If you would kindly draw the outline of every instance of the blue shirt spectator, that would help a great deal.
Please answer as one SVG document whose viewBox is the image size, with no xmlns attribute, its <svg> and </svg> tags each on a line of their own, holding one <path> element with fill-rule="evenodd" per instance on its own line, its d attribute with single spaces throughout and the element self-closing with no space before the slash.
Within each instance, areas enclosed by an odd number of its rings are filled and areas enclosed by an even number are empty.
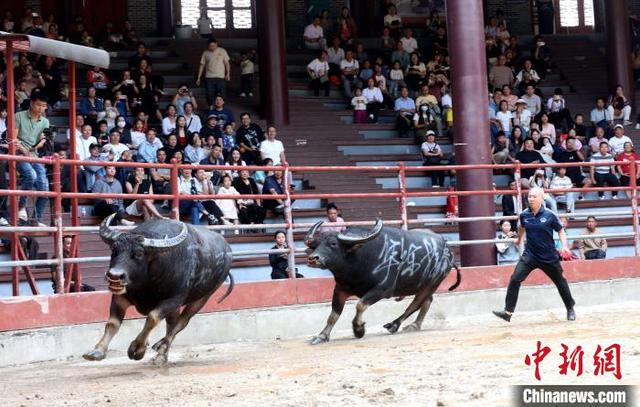
<svg viewBox="0 0 640 407">
<path fill-rule="evenodd" d="M 139 145 L 138 150 L 137 156 L 139 161 L 151 163 L 155 163 L 157 160 L 157 150 L 163 147 L 162 142 L 156 138 L 156 134 L 155 130 L 151 129 L 147 131 L 146 140 Z"/>
<path fill-rule="evenodd" d="M 415 110 L 416 106 L 414 100 L 408 97 L 401 97 L 397 99 L 396 99 L 394 107 L 395 112 L 396 111 L 400 111 L 401 109 L 410 110 Z"/>
</svg>

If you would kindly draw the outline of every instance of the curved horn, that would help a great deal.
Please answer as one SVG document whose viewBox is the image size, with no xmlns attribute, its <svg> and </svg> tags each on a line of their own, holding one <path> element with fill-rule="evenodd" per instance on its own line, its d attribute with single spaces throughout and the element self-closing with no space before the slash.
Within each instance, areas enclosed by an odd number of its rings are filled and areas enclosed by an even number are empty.
<svg viewBox="0 0 640 407">
<path fill-rule="evenodd" d="M 319 221 L 310 228 L 304 238 L 304 243 L 309 242 L 313 240 L 315 234 L 320 227 L 324 222 L 325 221 Z"/>
<path fill-rule="evenodd" d="M 374 239 L 381 231 L 383 227 L 383 223 L 381 219 L 377 218 L 376 223 L 371 231 L 365 234 L 361 235 L 350 235 L 346 233 L 338 233 L 337 237 L 340 242 L 344 244 L 353 245 L 358 244 L 362 244 Z"/>
<path fill-rule="evenodd" d="M 109 216 L 103 220 L 100 226 L 99 230 L 99 234 L 101 238 L 106 244 L 111 245 L 115 239 L 119 236 L 124 232 L 111 229 L 109 226 L 112 222 L 114 218 L 117 214 L 115 213 Z"/>
<path fill-rule="evenodd" d="M 158 239 L 144 238 L 142 242 L 142 246 L 147 249 L 168 249 L 178 245 L 183 242 L 186 238 L 188 234 L 188 229 L 186 224 L 182 222 L 182 229 L 180 233 L 174 237 L 170 237 L 166 236 L 162 239 Z"/>
</svg>

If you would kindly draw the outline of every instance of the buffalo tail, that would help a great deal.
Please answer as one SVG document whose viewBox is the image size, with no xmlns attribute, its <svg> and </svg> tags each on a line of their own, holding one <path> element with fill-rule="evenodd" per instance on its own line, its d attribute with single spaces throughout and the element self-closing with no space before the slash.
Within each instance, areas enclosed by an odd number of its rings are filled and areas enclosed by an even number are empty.
<svg viewBox="0 0 640 407">
<path fill-rule="evenodd" d="M 461 277 L 460 268 L 455 264 L 453 264 L 453 266 L 456 270 L 456 280 L 455 284 L 448 288 L 449 291 L 455 290 L 458 287 L 461 282 Z"/>
<path fill-rule="evenodd" d="M 223 297 L 218 300 L 217 303 L 220 303 L 230 295 L 234 288 L 235 282 L 234 284 L 234 279 L 231 273 L 229 273 L 228 276 L 230 280 L 230 283 L 226 292 L 223 296 Z"/>
</svg>

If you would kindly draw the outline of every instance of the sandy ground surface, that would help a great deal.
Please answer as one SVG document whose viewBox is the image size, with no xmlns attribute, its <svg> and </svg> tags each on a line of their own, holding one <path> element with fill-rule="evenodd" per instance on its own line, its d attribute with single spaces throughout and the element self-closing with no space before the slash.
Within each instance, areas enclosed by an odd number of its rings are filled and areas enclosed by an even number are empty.
<svg viewBox="0 0 640 407">
<path fill-rule="evenodd" d="M 311 347 L 305 339 L 263 342 L 238 342 L 192 348 L 176 348 L 170 355 L 170 362 L 166 367 L 156 368 L 148 361 L 155 352 L 150 349 L 142 362 L 129 361 L 124 354 L 111 352 L 106 360 L 93 363 L 78 359 L 61 362 L 50 362 L 0 369 L 2 406 L 84 406 L 89 405 L 132 406 L 350 406 L 373 405 L 434 406 L 511 406 L 511 384 L 640 384 L 640 302 L 609 306 L 578 308 L 578 320 L 572 324 L 566 321 L 563 309 L 517 314 L 510 325 L 490 316 L 444 320 L 427 319 L 422 332 L 389 335 L 380 327 L 368 327 L 367 335 L 358 341 L 347 332 L 335 332 L 331 343 Z M 598 344 L 606 347 L 617 342 L 622 346 L 622 381 L 617 381 L 612 375 L 594 376 L 593 355 Z M 559 374 L 561 342 L 573 347 L 581 345 L 585 351 L 583 375 L 577 378 L 571 370 L 566 377 Z M 542 382 L 535 382 L 533 368 L 524 364 L 525 354 L 535 352 L 537 339 L 552 350 L 541 364 Z M 78 349 L 79 356 L 86 349 Z"/>
</svg>

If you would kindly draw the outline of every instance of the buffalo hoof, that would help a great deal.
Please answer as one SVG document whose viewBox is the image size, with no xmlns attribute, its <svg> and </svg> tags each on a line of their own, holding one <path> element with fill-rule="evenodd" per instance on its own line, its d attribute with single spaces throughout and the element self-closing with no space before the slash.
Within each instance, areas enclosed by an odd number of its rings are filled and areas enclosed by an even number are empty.
<svg viewBox="0 0 640 407">
<path fill-rule="evenodd" d="M 322 334 L 320 334 L 320 335 L 313 337 L 311 341 L 310 342 L 311 345 L 317 345 L 323 343 L 329 342 L 329 338 L 326 336 Z"/>
<path fill-rule="evenodd" d="M 415 323 L 412 323 L 404 327 L 403 328 L 403 332 L 413 332 L 420 331 L 421 327 L 419 326 Z"/>
<path fill-rule="evenodd" d="M 146 352 L 147 344 L 141 344 L 134 340 L 135 341 L 132 341 L 128 349 L 128 357 L 132 360 L 141 360 L 144 356 Z"/>
<path fill-rule="evenodd" d="M 167 364 L 168 358 L 166 354 L 162 353 L 158 353 L 158 354 L 154 356 L 151 360 L 151 363 L 156 366 L 163 366 Z"/>
<path fill-rule="evenodd" d="M 392 323 L 388 323 L 383 326 L 386 329 L 392 334 L 394 334 L 398 331 L 400 324 L 395 322 L 390 322 Z"/>
<path fill-rule="evenodd" d="M 166 338 L 162 338 L 152 346 L 152 349 L 157 352 L 159 352 L 161 347 L 162 346 L 166 346 L 167 344 L 167 340 Z"/>
<path fill-rule="evenodd" d="M 360 338 L 364 337 L 365 333 L 365 323 L 361 324 L 363 325 L 359 325 L 353 324 L 353 331 L 354 335 L 356 338 Z"/>
<path fill-rule="evenodd" d="M 92 361 L 99 361 L 105 359 L 106 355 L 105 353 L 100 350 L 96 349 L 94 349 L 84 354 L 83 357 L 85 360 Z"/>
</svg>

